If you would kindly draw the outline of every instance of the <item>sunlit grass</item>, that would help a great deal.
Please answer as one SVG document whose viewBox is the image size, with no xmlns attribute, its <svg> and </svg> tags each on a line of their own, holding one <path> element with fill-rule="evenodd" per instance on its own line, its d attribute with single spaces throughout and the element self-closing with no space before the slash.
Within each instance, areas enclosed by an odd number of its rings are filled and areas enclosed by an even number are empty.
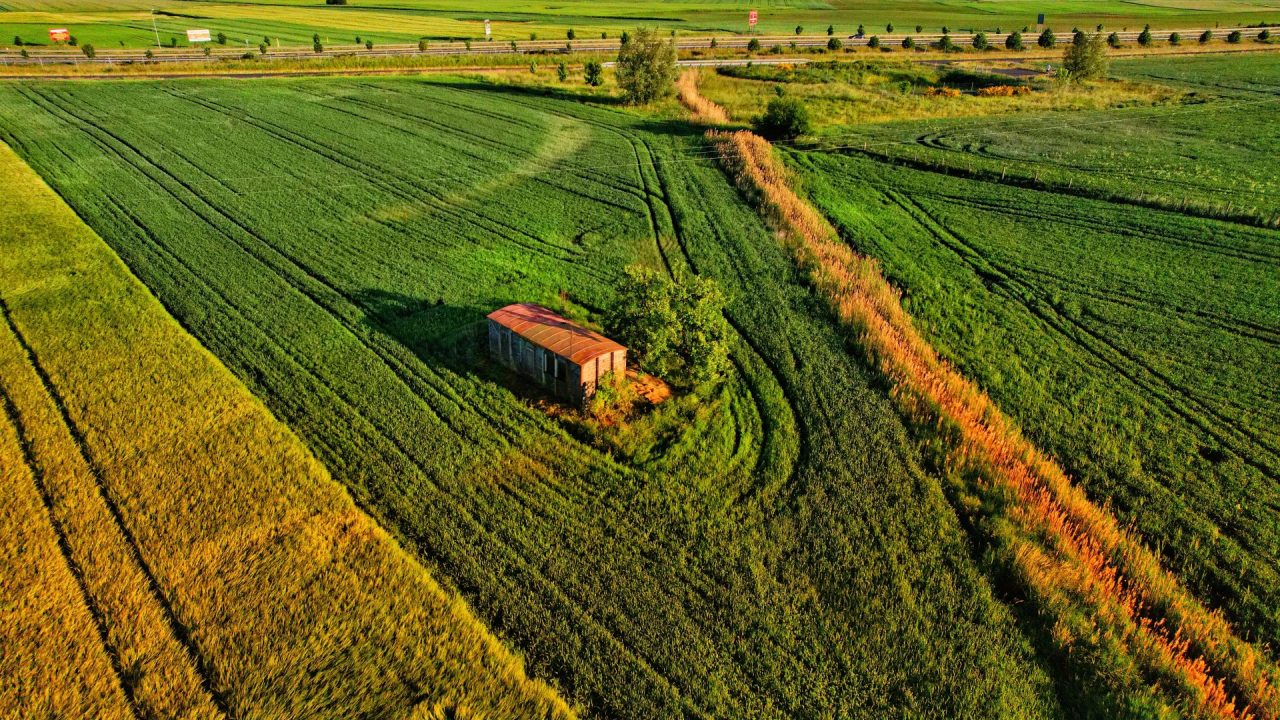
<svg viewBox="0 0 1280 720">
<path fill-rule="evenodd" d="M 119 661 L 115 677 L 145 713 L 160 716 L 266 716 L 406 714 L 417 708 L 469 711 L 497 716 L 569 717 L 570 711 L 547 686 L 526 679 L 520 662 L 361 511 L 293 435 L 179 326 L 104 244 L 8 148 L 2 148 L 0 178 L 6 200 L 0 211 L 0 292 L 5 322 L 0 325 L 0 377 L 35 461 L 29 466 L 47 482 L 54 509 L 93 602 L 100 610 Z M 74 715 L 79 673 L 93 666 L 88 660 L 70 664 L 37 655 L 13 667 L 22 687 L 43 676 L 51 691 L 5 698 L 1 712 L 26 716 L 45 707 Z M 4 476 L 9 484 L 32 480 L 22 464 Z M 7 459 L 14 458 L 12 441 L 1 438 Z M 41 613 L 43 608 L 22 602 L 23 613 Z"/>
</svg>

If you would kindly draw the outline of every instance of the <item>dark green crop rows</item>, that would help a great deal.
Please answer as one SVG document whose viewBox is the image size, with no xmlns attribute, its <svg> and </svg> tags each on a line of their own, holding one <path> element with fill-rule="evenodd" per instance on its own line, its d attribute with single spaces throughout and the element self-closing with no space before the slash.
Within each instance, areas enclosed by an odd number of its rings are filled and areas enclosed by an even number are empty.
<svg viewBox="0 0 1280 720">
<path fill-rule="evenodd" d="M 1280 55 L 1271 53 L 1225 57 L 1160 58 L 1117 63 L 1114 72 L 1130 79 L 1170 85 L 1185 93 L 1177 105 L 1116 108 L 1107 111 L 893 123 L 869 129 L 855 137 L 841 136 L 830 142 L 856 152 L 921 168 L 1012 183 L 1084 197 L 1112 200 L 1206 217 L 1235 220 L 1268 227 L 1280 226 L 1280 163 L 1273 161 L 1280 142 Z"/>
<path fill-rule="evenodd" d="M 859 250 L 879 258 L 926 336 L 1022 425 L 1033 441 L 1057 457 L 1097 502 L 1106 502 L 1163 554 L 1178 577 L 1213 606 L 1224 608 L 1244 637 L 1274 645 L 1280 637 L 1280 454 L 1280 397 L 1275 390 L 1280 361 L 1280 231 L 960 178 L 856 158 L 813 153 L 792 155 L 815 201 Z"/>
<path fill-rule="evenodd" d="M 785 253 L 714 166 L 685 156 L 699 149 L 697 135 L 619 112 L 472 84 L 443 85 L 409 79 L 0 86 L 0 133 L 123 257 L 175 316 L 293 427 L 355 497 L 466 598 L 486 622 L 526 655 L 532 674 L 549 678 L 596 717 L 1052 717 L 1089 700 L 1072 681 L 1052 676 L 1035 629 L 1025 632 L 980 572 L 973 550 L 935 480 L 921 470 L 901 422 L 850 343 L 800 281 Z M 561 290 L 583 312 L 604 307 L 624 266 L 631 262 L 695 270 L 718 280 L 731 296 L 734 374 L 696 422 L 641 466 L 629 466 L 577 441 L 475 364 L 482 314 L 512 300 L 556 302 Z"/>
</svg>

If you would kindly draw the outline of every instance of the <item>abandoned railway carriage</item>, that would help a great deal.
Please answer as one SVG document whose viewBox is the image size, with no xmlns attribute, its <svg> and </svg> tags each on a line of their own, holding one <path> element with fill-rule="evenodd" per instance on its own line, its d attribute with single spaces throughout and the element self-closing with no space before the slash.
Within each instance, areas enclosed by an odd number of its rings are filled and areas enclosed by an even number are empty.
<svg viewBox="0 0 1280 720">
<path fill-rule="evenodd" d="M 488 341 L 490 354 L 512 369 L 537 381 L 554 394 L 580 405 L 593 395 L 601 379 L 610 371 L 621 377 L 626 370 L 626 348 L 602 335 L 574 323 L 540 306 L 532 304 L 512 304 L 488 314 Z"/>
</svg>

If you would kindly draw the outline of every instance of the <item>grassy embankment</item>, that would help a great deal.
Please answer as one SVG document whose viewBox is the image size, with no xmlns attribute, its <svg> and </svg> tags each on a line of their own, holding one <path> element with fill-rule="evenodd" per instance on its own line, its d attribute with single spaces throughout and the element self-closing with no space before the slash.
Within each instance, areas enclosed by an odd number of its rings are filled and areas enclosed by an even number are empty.
<svg viewBox="0 0 1280 720">
<path fill-rule="evenodd" d="M 814 122 L 814 137 L 831 145 L 880 141 L 893 132 L 893 125 L 881 131 L 866 126 L 911 120 L 928 121 L 967 117 L 975 118 L 973 126 L 979 130 L 990 117 L 1056 111 L 1099 110 L 1200 102 L 1194 88 L 1151 82 L 1151 78 L 1128 77 L 1121 73 L 1104 82 L 1064 83 L 1044 73 L 1046 65 L 1060 66 L 1063 50 L 1015 52 L 1006 51 L 951 53 L 883 53 L 862 49 L 852 52 L 811 55 L 809 64 L 764 65 L 719 68 L 714 74 L 703 73 L 698 84 L 702 95 L 726 110 L 733 121 L 746 123 L 761 111 L 778 87 L 804 102 Z M 1240 45 L 1212 42 L 1206 45 L 1158 46 L 1107 51 L 1121 66 L 1148 58 L 1224 54 L 1216 62 L 1226 65 L 1250 63 L 1263 75 L 1274 67 L 1280 46 L 1251 43 Z M 1027 93 L 1013 96 L 983 95 L 983 89 L 999 86 L 1026 88 Z M 960 91 L 956 96 L 934 94 L 941 90 Z"/>
<path fill-rule="evenodd" d="M 207 717 L 294 716 L 313 713 L 374 714 L 477 712 L 495 716 L 568 717 L 572 714 L 548 687 L 526 678 L 518 661 L 359 510 L 290 432 L 176 323 L 95 234 L 8 148 L 0 145 L 0 184 L 6 199 L 0 212 L 0 377 L 0 463 L 5 490 L 6 551 L 0 601 L 5 689 L 0 695 L 0 715 Z M 37 603 L 30 593 L 41 586 L 50 593 Z"/>
<path fill-rule="evenodd" d="M 992 545 L 998 564 L 1013 577 L 1049 621 L 1054 639 L 1071 665 L 1112 690 L 1131 713 L 1160 712 L 1171 707 L 1194 716 L 1221 717 L 1274 716 L 1280 708 L 1275 669 L 1268 658 L 1236 636 L 1218 614 L 1209 612 L 1182 588 L 1141 543 L 1073 485 L 1057 465 L 1025 439 L 980 390 L 944 362 L 921 337 L 874 260 L 853 253 L 834 229 L 791 190 L 789 178 L 767 142 L 747 132 L 713 133 L 709 136 L 744 192 L 759 205 L 837 315 L 859 331 L 871 357 L 894 383 L 896 399 L 918 426 L 952 482 L 951 497 Z"/>
</svg>

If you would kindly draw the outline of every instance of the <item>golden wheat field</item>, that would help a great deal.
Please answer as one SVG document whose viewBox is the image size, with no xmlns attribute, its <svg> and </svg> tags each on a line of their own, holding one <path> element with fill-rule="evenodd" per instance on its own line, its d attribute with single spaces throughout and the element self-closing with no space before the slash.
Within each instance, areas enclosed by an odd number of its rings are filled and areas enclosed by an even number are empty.
<svg viewBox="0 0 1280 720">
<path fill-rule="evenodd" d="M 99 239 L 6 147 L 0 155 L 0 185 L 7 190 L 0 221 L 8 230 L 0 240 L 0 397 L 5 411 L 0 446 L 4 485 L 5 569 L 0 585 L 4 713 L 27 717 L 294 717 L 315 715 L 476 713 L 569 717 L 572 713 L 548 687 L 527 679 L 518 660 L 480 625 L 471 613 L 355 506 L 297 439 L 181 328 Z"/>
</svg>

